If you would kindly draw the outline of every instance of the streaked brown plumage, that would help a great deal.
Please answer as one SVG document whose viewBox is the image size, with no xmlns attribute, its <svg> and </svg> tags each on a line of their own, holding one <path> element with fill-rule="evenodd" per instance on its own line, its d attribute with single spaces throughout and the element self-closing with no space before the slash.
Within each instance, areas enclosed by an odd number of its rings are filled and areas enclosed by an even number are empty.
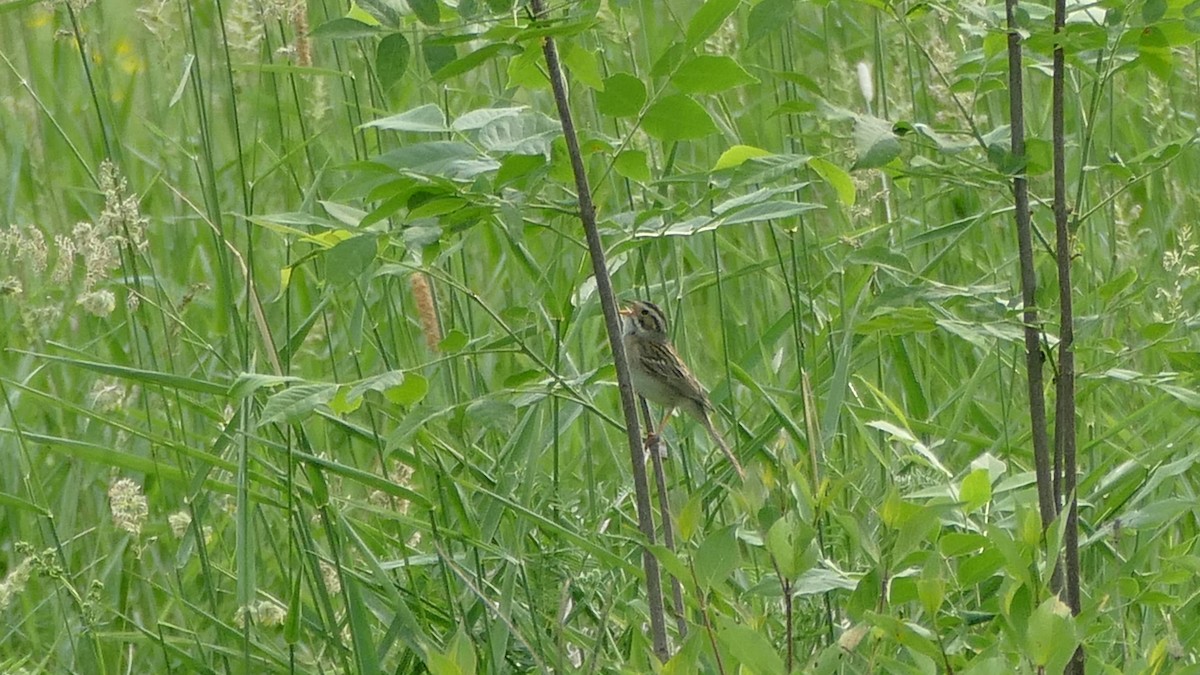
<svg viewBox="0 0 1200 675">
<path fill-rule="evenodd" d="M 713 408 L 703 387 L 686 366 L 669 340 L 665 316 L 660 308 L 651 302 L 638 300 L 633 302 L 620 312 L 625 318 L 625 329 L 623 338 L 635 390 L 648 400 L 664 407 L 666 411 L 658 430 L 660 434 L 675 408 L 681 409 L 700 422 L 713 440 L 721 449 L 741 476 L 745 478 L 745 472 L 724 439 L 715 429 L 710 418 Z"/>
</svg>

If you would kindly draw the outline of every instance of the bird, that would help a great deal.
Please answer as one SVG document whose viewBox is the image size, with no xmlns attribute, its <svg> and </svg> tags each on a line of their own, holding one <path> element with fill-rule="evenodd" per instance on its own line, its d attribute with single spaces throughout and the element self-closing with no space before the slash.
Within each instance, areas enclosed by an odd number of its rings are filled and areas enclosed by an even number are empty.
<svg viewBox="0 0 1200 675">
<path fill-rule="evenodd" d="M 714 427 L 710 416 L 714 409 L 704 388 L 682 360 L 668 337 L 668 325 L 664 314 L 658 306 L 646 300 L 635 300 L 619 311 L 624 318 L 623 339 L 633 386 L 641 396 L 665 408 L 665 414 L 657 428 L 660 435 L 674 410 L 681 409 L 700 422 L 714 442 L 718 445 L 743 479 L 747 475 L 724 439 Z"/>
</svg>

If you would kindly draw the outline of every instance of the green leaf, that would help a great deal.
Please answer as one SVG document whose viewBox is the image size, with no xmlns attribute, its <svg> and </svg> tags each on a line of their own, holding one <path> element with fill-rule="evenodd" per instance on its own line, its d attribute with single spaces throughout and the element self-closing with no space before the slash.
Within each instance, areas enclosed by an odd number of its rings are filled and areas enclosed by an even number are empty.
<svg viewBox="0 0 1200 675">
<path fill-rule="evenodd" d="M 314 383 L 293 386 L 269 397 L 263 408 L 257 427 L 275 423 L 283 423 L 288 424 L 301 421 L 311 416 L 318 407 L 329 402 L 337 392 L 338 385 L 323 383 Z"/>
<path fill-rule="evenodd" d="M 856 189 L 849 173 L 831 162 L 820 158 L 813 157 L 808 160 L 808 166 L 820 177 L 834 188 L 842 205 L 848 208 L 853 206 L 856 200 Z"/>
<path fill-rule="evenodd" d="M 644 83 L 638 78 L 628 73 L 617 73 L 603 80 L 603 90 L 594 94 L 598 111 L 602 114 L 618 118 L 637 115 L 645 103 L 647 95 Z"/>
<path fill-rule="evenodd" d="M 684 93 L 699 94 L 712 94 L 759 81 L 738 64 L 735 60 L 727 56 L 700 55 L 682 65 L 672 78 L 672 82 Z"/>
<path fill-rule="evenodd" d="M 1154 74 L 1163 80 L 1169 80 L 1173 71 L 1174 59 L 1170 44 L 1162 30 L 1159 26 L 1151 26 L 1140 31 L 1138 42 L 1138 62 L 1146 67 Z"/>
<path fill-rule="evenodd" d="M 468 335 L 462 331 L 457 329 L 451 329 L 438 344 L 439 351 L 446 353 L 455 353 L 465 348 L 469 341 Z"/>
<path fill-rule="evenodd" d="M 652 66 L 649 74 L 651 78 L 664 78 L 670 75 L 674 71 L 687 55 L 693 52 L 684 43 L 675 41 L 661 54 Z"/>
<path fill-rule="evenodd" d="M 1077 646 L 1074 622 L 1070 609 L 1058 596 L 1050 596 L 1030 615 L 1026 634 L 1026 655 L 1038 669 L 1044 668 L 1046 672 L 1061 672 Z"/>
<path fill-rule="evenodd" d="M 739 560 L 739 550 L 735 535 L 736 526 L 729 526 L 710 535 L 700 546 L 693 559 L 698 583 L 701 589 L 706 591 L 723 582 L 735 569 Z"/>
<path fill-rule="evenodd" d="M 425 37 L 421 44 L 422 55 L 428 71 L 434 74 L 457 58 L 457 51 L 454 45 L 445 43 L 437 40 L 437 35 Z"/>
<path fill-rule="evenodd" d="M 574 79 L 595 90 L 604 89 L 604 83 L 599 66 L 596 52 L 583 48 L 572 42 L 559 43 L 568 47 L 562 52 L 562 62 Z"/>
<path fill-rule="evenodd" d="M 810 550 L 815 534 L 813 528 L 791 516 L 785 516 L 776 521 L 768 531 L 766 541 L 766 546 L 779 568 L 781 575 L 788 579 L 793 580 L 812 566 L 816 559 L 815 552 Z"/>
<path fill-rule="evenodd" d="M 20 353 L 48 361 L 68 365 L 119 378 L 137 382 L 147 385 L 152 385 L 219 396 L 223 396 L 228 393 L 230 385 L 170 373 L 140 369 L 110 363 L 89 361 L 21 350 L 12 349 L 10 353 Z"/>
<path fill-rule="evenodd" d="M 681 541 L 689 542 L 698 529 L 703 515 L 704 501 L 701 497 L 701 493 L 697 492 L 692 495 L 681 510 L 676 518 L 676 525 Z"/>
<path fill-rule="evenodd" d="M 350 7 L 345 17 L 371 26 L 380 27 L 382 26 L 381 22 L 373 15 L 369 12 L 365 10 L 355 1 L 351 0 Z"/>
<path fill-rule="evenodd" d="M 411 406 L 423 400 L 429 389 L 428 380 L 420 374 L 409 372 L 405 374 L 403 382 L 397 385 L 388 388 L 383 392 L 387 399 L 394 404 L 405 406 Z"/>
<path fill-rule="evenodd" d="M 934 314 L 928 307 L 911 307 L 887 307 L 881 308 L 874 314 L 854 327 L 855 332 L 859 334 L 867 334 L 878 332 L 891 336 L 934 331 L 937 326 Z"/>
<path fill-rule="evenodd" d="M 382 38 L 376 50 L 376 70 L 381 86 L 385 91 L 401 80 L 407 69 L 411 51 L 409 43 L 405 36 L 399 33 L 394 33 Z"/>
<path fill-rule="evenodd" d="M 764 632 L 752 629 L 748 626 L 736 623 L 726 616 L 719 616 L 717 621 L 719 628 L 717 632 L 718 642 L 748 671 L 757 675 L 785 674 L 787 670 L 775 644 L 768 640 Z"/>
<path fill-rule="evenodd" d="M 921 577 L 916 583 L 918 597 L 928 615 L 935 616 L 941 607 L 945 596 L 946 580 L 938 576 Z"/>
<path fill-rule="evenodd" d="M 377 26 L 347 17 L 341 17 L 324 23 L 312 30 L 309 36 L 319 39 L 358 39 L 376 35 L 382 30 Z"/>
<path fill-rule="evenodd" d="M 365 123 L 360 128 L 370 127 L 388 130 L 412 132 L 443 133 L 449 130 L 446 120 L 441 108 L 435 104 L 426 104 L 395 115 Z"/>
<path fill-rule="evenodd" d="M 437 26 L 440 22 L 440 13 L 437 0 L 406 0 L 409 6 L 420 21 L 427 26 Z"/>
<path fill-rule="evenodd" d="M 460 116 L 451 123 L 451 129 L 460 132 L 474 130 L 482 128 L 494 120 L 517 116 L 529 108 L 525 106 L 486 108 L 471 111 Z"/>
<path fill-rule="evenodd" d="M 549 159 L 551 142 L 561 135 L 561 127 L 559 122 L 541 113 L 527 111 L 512 117 L 504 117 L 491 121 L 479 131 L 478 139 L 481 146 L 486 150 L 493 153 L 509 153 L 525 155 L 541 155 Z"/>
<path fill-rule="evenodd" d="M 643 128 L 651 136 L 661 141 L 668 142 L 702 138 L 719 131 L 706 110 L 693 99 L 683 94 L 677 94 L 665 97 L 652 105 L 647 111 L 643 119 Z"/>
<path fill-rule="evenodd" d="M 707 0 L 690 20 L 686 32 L 686 43 L 688 47 L 698 46 L 719 29 L 726 19 L 738 6 L 740 0 Z"/>
<path fill-rule="evenodd" d="M 1115 297 L 1127 289 L 1138 280 L 1138 273 L 1135 268 L 1129 267 L 1112 279 L 1102 284 L 1097 290 L 1098 294 L 1105 302 L 1109 302 Z"/>
<path fill-rule="evenodd" d="M 770 156 L 774 154 L 769 151 L 752 146 L 744 145 L 734 145 L 725 151 L 718 159 L 711 171 L 717 171 L 738 166 L 750 159 L 761 157 Z"/>
<path fill-rule="evenodd" d="M 511 430 L 516 420 L 516 409 L 514 405 L 505 401 L 490 399 L 481 399 L 470 404 L 466 409 L 466 415 L 476 427 L 485 427 L 500 431 Z"/>
<path fill-rule="evenodd" d="M 887 164 L 900 155 L 901 145 L 889 122 L 872 116 L 862 115 L 856 116 L 853 136 L 857 158 L 854 169 L 878 168 Z"/>
<path fill-rule="evenodd" d="M 406 145 L 377 157 L 376 161 L 399 171 L 407 171 L 428 176 L 436 176 L 453 180 L 468 180 L 483 172 L 492 171 L 499 168 L 499 163 L 478 153 L 476 149 L 467 143 L 452 141 L 432 141 L 428 142 Z"/>
<path fill-rule="evenodd" d="M 364 20 L 359 13 L 363 11 L 381 24 L 390 28 L 398 28 L 401 23 L 401 18 L 396 9 L 389 0 L 357 0 L 351 7 L 348 16 Z"/>
<path fill-rule="evenodd" d="M 964 512 L 969 514 L 981 508 L 989 502 L 992 495 L 990 475 L 986 469 L 975 469 L 963 479 L 960 489 L 960 498 Z"/>
<path fill-rule="evenodd" d="M 649 168 L 647 155 L 644 151 L 636 150 L 627 150 L 618 154 L 614 161 L 614 169 L 618 175 L 628 179 L 644 183 L 650 182 L 652 175 Z"/>
<path fill-rule="evenodd" d="M 486 63 L 492 59 L 503 56 L 510 56 L 520 54 L 525 50 L 521 47 L 510 43 L 493 43 L 485 46 L 463 57 L 447 63 L 436 70 L 433 74 L 434 81 L 443 82 L 449 79 L 466 73 Z"/>
<path fill-rule="evenodd" d="M 772 200 L 736 210 L 723 216 L 720 224 L 729 225 L 789 218 L 811 210 L 821 209 L 820 205 L 786 200 Z"/>
<path fill-rule="evenodd" d="M 1167 0 L 1146 0 L 1142 8 L 1142 19 L 1145 24 L 1153 24 L 1159 21 L 1165 16 L 1168 4 Z"/>
<path fill-rule="evenodd" d="M 785 26 L 794 14 L 795 0 L 762 0 L 751 9 L 748 19 L 748 45 L 752 45 Z"/>
<path fill-rule="evenodd" d="M 375 235 L 361 235 L 343 241 L 336 245 L 326 253 L 326 266 L 328 282 L 336 286 L 346 284 L 358 278 L 370 265 L 374 261 L 377 250 L 377 243 Z"/>
<path fill-rule="evenodd" d="M 547 164 L 547 158 L 541 155 L 521 155 L 513 154 L 505 157 L 502 161 L 495 178 L 495 186 L 499 187 L 508 185 L 525 178 Z"/>
</svg>

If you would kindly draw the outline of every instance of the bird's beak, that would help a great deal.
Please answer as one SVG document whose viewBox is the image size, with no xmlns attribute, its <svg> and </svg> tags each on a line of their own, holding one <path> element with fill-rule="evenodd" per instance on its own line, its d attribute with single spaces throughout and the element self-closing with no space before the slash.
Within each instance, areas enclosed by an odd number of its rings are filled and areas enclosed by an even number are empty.
<svg viewBox="0 0 1200 675">
<path fill-rule="evenodd" d="M 619 314 L 623 316 L 629 316 L 634 313 L 633 309 L 629 307 L 624 307 L 619 309 Z"/>
</svg>

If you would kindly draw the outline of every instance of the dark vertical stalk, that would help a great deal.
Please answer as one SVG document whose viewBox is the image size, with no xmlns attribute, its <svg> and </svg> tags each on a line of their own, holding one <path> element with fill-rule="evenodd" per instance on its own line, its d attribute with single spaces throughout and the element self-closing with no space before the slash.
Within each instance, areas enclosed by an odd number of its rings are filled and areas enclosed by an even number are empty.
<svg viewBox="0 0 1200 675">
<path fill-rule="evenodd" d="M 675 553 L 676 549 L 671 512 L 664 467 L 662 450 L 664 443 L 661 436 L 653 426 L 655 422 L 651 416 L 648 404 L 644 397 L 638 396 L 643 421 L 646 425 L 648 438 L 654 439 L 648 445 L 647 450 L 652 460 L 658 498 L 664 545 L 671 553 Z M 671 575 L 671 594 L 678 638 L 681 642 L 687 635 L 687 625 L 682 594 L 681 580 Z"/>
<path fill-rule="evenodd" d="M 610 344 L 614 356 L 618 385 L 626 426 L 633 475 L 639 528 L 649 545 L 655 543 L 655 531 L 634 394 L 621 335 L 621 325 L 603 248 L 595 218 L 595 210 L 566 92 L 565 81 L 554 39 L 546 36 L 542 41 L 543 51 L 575 181 L 581 221 L 585 234 Z M 659 566 L 650 549 L 645 547 L 643 555 L 652 642 L 655 654 L 662 662 L 669 658 Z M 530 0 L 530 7 L 536 20 L 544 19 L 546 12 L 542 0 Z"/>
<path fill-rule="evenodd" d="M 1040 514 L 1044 530 L 1057 516 L 1056 502 L 1053 494 L 1042 366 L 1043 358 L 1040 346 L 1040 331 L 1036 301 L 1037 281 L 1033 257 L 1031 215 L 1027 181 L 1023 167 L 1013 178 L 1013 189 L 1020 262 L 1024 332 L 1030 417 Z M 1023 79 L 1021 41 L 1016 15 L 1019 0 L 1006 0 L 1006 19 L 1008 31 L 1009 98 L 1011 126 L 1011 152 L 1019 161 L 1025 158 Z"/>
<path fill-rule="evenodd" d="M 1064 497 L 1068 500 L 1066 530 L 1064 534 L 1067 601 L 1074 615 L 1080 614 L 1080 571 L 1078 551 L 1078 502 L 1076 492 L 1076 424 L 1073 314 L 1071 268 L 1072 248 L 1068 223 L 1070 214 L 1066 200 L 1065 135 L 1064 127 L 1065 113 L 1065 59 L 1063 45 L 1058 41 L 1053 54 L 1052 100 L 1054 197 L 1053 201 L 1056 235 L 1056 250 L 1060 312 L 1059 372 L 1056 391 L 1055 454 L 1055 503 L 1060 506 Z M 1065 26 L 1066 0 L 1055 0 L 1054 31 L 1060 37 Z M 1081 645 L 1075 652 L 1065 672 L 1074 675 L 1084 675 L 1084 653 Z"/>
</svg>

